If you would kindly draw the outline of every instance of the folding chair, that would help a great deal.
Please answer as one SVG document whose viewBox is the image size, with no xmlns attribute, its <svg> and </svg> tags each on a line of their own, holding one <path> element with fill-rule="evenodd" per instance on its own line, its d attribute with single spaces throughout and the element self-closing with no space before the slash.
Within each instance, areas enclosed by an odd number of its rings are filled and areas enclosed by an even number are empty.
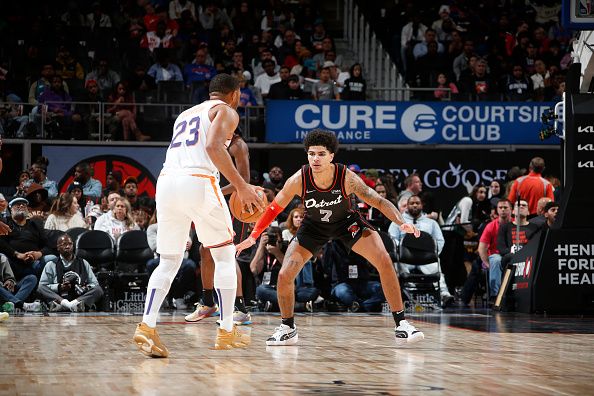
<svg viewBox="0 0 594 396">
<path fill-rule="evenodd" d="M 426 274 L 419 267 L 440 262 L 435 241 L 429 233 L 422 231 L 418 239 L 411 234 L 406 234 L 398 247 L 398 256 L 399 278 L 403 293 L 409 304 L 415 307 L 433 308 L 440 305 L 440 293 L 439 286 L 440 274 L 439 269 L 436 273 Z M 409 271 L 403 271 L 402 264 L 413 265 L 417 267 Z"/>
</svg>

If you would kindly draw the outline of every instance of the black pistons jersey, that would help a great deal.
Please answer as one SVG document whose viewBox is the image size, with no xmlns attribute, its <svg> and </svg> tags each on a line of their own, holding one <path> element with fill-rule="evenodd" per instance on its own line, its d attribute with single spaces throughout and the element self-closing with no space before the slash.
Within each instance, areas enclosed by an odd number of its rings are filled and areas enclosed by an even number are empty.
<svg viewBox="0 0 594 396">
<path fill-rule="evenodd" d="M 346 167 L 342 164 L 335 164 L 335 169 L 334 178 L 331 186 L 325 189 L 319 188 L 315 183 L 312 171 L 309 165 L 303 166 L 301 171 L 302 181 L 302 200 L 305 207 L 307 220 L 316 223 L 336 223 L 342 220 L 353 212 L 350 200 L 345 191 L 345 179 Z"/>
<path fill-rule="evenodd" d="M 309 166 L 303 166 L 301 171 L 302 181 L 302 191 L 301 196 L 306 213 L 302 223 L 297 231 L 296 238 L 299 245 L 315 254 L 330 240 L 340 240 L 348 250 L 357 242 L 362 235 L 364 230 L 373 228 L 363 220 L 359 213 L 351 203 L 350 197 L 346 195 L 345 181 L 346 167 L 342 164 L 335 164 L 335 173 L 330 188 L 322 189 L 315 185 L 313 174 Z"/>
</svg>

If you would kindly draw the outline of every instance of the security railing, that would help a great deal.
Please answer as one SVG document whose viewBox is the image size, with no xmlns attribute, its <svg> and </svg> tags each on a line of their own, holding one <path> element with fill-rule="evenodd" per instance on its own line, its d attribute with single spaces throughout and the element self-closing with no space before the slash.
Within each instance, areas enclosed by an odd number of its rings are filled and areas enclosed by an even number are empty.
<svg viewBox="0 0 594 396">
<path fill-rule="evenodd" d="M 78 101 L 68 102 L 49 101 L 38 105 L 19 102 L 0 102 L 0 135 L 5 138 L 108 141 L 115 140 L 123 140 L 123 124 L 115 111 L 108 111 L 115 104 L 103 102 L 82 102 Z M 134 109 L 134 120 L 139 131 L 150 136 L 156 141 L 170 141 L 174 121 L 180 113 L 195 104 L 172 103 L 117 103 L 119 109 Z M 265 106 L 251 106 L 237 109 L 240 114 L 240 129 L 248 142 L 264 141 L 265 119 Z M 130 131 L 129 140 L 136 141 L 134 132 Z"/>
</svg>

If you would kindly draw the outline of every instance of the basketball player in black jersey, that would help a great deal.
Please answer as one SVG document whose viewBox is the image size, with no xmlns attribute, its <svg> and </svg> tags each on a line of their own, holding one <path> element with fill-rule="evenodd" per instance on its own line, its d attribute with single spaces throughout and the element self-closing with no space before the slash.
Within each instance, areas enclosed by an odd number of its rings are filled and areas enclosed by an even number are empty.
<svg viewBox="0 0 594 396">
<path fill-rule="evenodd" d="M 197 303 L 194 312 L 185 316 L 186 322 L 197 322 L 208 317 L 212 316 L 217 312 L 218 308 L 214 302 L 214 274 L 215 268 L 214 261 L 209 249 L 205 248 L 201 244 L 200 248 L 201 264 L 201 277 L 203 288 L 202 303 Z M 246 182 L 250 182 L 249 148 L 237 129 L 228 147 L 228 151 L 232 158 L 239 173 Z M 236 263 L 237 280 L 237 286 L 235 306 L 236 309 L 233 314 L 233 320 L 235 325 L 246 325 L 251 324 L 251 316 L 247 310 L 244 303 L 242 289 L 242 277 L 240 267 Z M 234 237 L 236 244 L 240 242 L 246 237 L 248 224 L 241 222 L 237 219 L 233 219 Z M 235 189 L 232 184 L 227 184 L 221 188 L 223 195 L 230 195 Z"/>
<path fill-rule="evenodd" d="M 306 261 L 319 251 L 328 240 L 340 240 L 348 248 L 364 257 L 378 270 L 383 290 L 391 309 L 396 323 L 395 334 L 397 344 L 413 343 L 423 339 L 425 335 L 404 319 L 404 308 L 399 284 L 393 264 L 378 233 L 363 219 L 355 208 L 351 207 L 351 193 L 380 211 L 393 222 L 400 226 L 403 232 L 412 233 L 417 237 L 421 234 L 413 224 L 405 224 L 399 210 L 389 201 L 381 197 L 363 182 L 361 178 L 341 164 L 331 163 L 338 148 L 338 141 L 333 133 L 317 129 L 310 132 L 304 140 L 309 164 L 290 177 L 256 224 L 250 236 L 237 246 L 237 253 L 254 244 L 260 234 L 296 195 L 301 197 L 306 209 L 306 215 L 295 237 L 290 243 L 284 258 L 277 282 L 278 299 L 282 317 L 282 325 L 276 328 L 274 334 L 266 341 L 267 345 L 292 345 L 299 341 L 293 315 L 294 305 L 294 280 Z"/>
</svg>

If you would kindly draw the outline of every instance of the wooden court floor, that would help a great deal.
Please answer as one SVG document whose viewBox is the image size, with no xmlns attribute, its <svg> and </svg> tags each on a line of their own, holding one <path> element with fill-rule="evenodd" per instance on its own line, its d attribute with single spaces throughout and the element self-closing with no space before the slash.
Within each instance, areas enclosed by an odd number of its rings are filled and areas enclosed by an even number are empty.
<svg viewBox="0 0 594 396">
<path fill-rule="evenodd" d="M 64 314 L 12 316 L 0 325 L 0 395 L 245 395 L 264 394 L 287 395 L 315 394 L 328 395 L 470 395 L 504 394 L 509 395 L 594 395 L 594 319 L 547 318 L 523 315 L 462 312 L 413 315 L 410 319 L 426 334 L 423 343 L 397 348 L 393 341 L 393 319 L 389 316 L 357 314 L 332 315 L 324 314 L 303 315 L 296 318 L 300 337 L 299 346 L 267 348 L 264 341 L 278 323 L 278 316 L 261 314 L 252 316 L 255 324 L 241 328 L 252 333 L 252 345 L 246 350 L 218 351 L 210 350 L 215 334 L 215 319 L 209 318 L 197 324 L 184 324 L 183 313 L 162 314 L 159 327 L 162 339 L 171 352 L 169 359 L 150 359 L 139 353 L 131 342 L 134 326 L 142 317 L 132 315 Z"/>
</svg>

